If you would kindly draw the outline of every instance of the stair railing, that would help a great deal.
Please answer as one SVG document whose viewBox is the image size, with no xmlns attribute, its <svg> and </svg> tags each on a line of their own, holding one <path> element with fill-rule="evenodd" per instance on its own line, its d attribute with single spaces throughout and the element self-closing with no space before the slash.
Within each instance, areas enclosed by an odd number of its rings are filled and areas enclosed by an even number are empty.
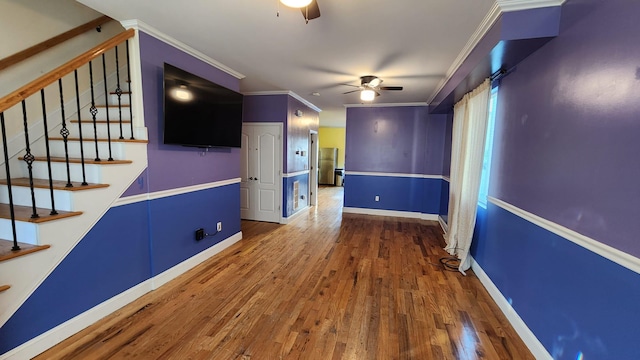
<svg viewBox="0 0 640 360">
<path fill-rule="evenodd" d="M 63 78 L 73 78 L 75 93 L 75 107 L 80 155 L 81 179 L 77 180 L 81 186 L 87 186 L 85 164 L 88 162 L 85 157 L 84 141 L 88 140 L 83 134 L 83 124 L 81 102 L 81 78 L 80 74 L 88 64 L 88 84 L 83 84 L 90 92 L 90 105 L 89 112 L 92 118 L 90 122 L 93 126 L 93 140 L 95 147 L 95 157 L 92 163 L 101 163 L 98 144 L 100 140 L 106 141 L 108 149 L 108 161 L 114 161 L 111 149 L 111 124 L 117 120 L 110 118 L 109 109 L 110 86 L 107 73 L 114 62 L 115 67 L 110 74 L 115 74 L 115 90 L 113 94 L 117 96 L 119 135 L 118 139 L 124 139 L 122 108 L 122 95 L 130 92 L 129 39 L 135 35 L 135 30 L 129 29 L 119 34 L 0 99 L 0 129 L 2 136 L 6 179 L 5 184 L 8 190 L 9 216 L 11 221 L 13 242 L 12 250 L 16 251 L 20 249 L 16 227 L 16 207 L 12 187 L 10 162 L 12 158 L 7 140 L 8 136 L 5 121 L 18 121 L 18 119 L 5 119 L 5 112 L 15 106 L 21 105 L 22 123 L 24 130 L 24 155 L 19 158 L 27 165 L 29 187 L 31 194 L 31 219 L 38 219 L 42 214 L 42 210 L 38 208 L 35 193 L 36 187 L 32 164 L 37 161 L 45 161 L 47 166 L 46 176 L 48 181 L 47 185 L 50 195 L 50 216 L 57 215 L 54 194 L 54 175 L 52 169 L 52 162 L 64 162 L 66 166 L 66 184 L 63 186 L 69 188 L 75 186 L 70 164 L 79 160 L 70 158 L 68 144 L 71 132 L 65 110 Z M 34 131 L 29 125 L 29 115 L 27 100 L 39 92 L 42 115 L 43 134 L 36 137 L 44 139 L 45 158 L 35 156 L 32 152 L 32 147 L 36 139 L 30 139 L 29 132 Z M 95 90 L 94 75 L 94 63 L 99 56 L 101 58 L 102 72 L 106 116 L 107 139 L 99 139 L 97 128 L 98 100 Z M 60 122 L 53 127 L 49 126 L 50 119 L 44 89 L 58 81 L 57 91 L 60 107 Z M 51 158 L 49 131 L 58 128 L 64 144 L 64 158 Z M 128 92 L 121 90 L 119 46 L 124 46 L 126 50 L 126 82 L 129 86 Z M 130 138 L 134 140 L 133 121 L 131 116 Z M 130 100 L 129 105 L 129 115 L 133 114 Z M 39 182 L 37 187 L 44 187 Z"/>
</svg>

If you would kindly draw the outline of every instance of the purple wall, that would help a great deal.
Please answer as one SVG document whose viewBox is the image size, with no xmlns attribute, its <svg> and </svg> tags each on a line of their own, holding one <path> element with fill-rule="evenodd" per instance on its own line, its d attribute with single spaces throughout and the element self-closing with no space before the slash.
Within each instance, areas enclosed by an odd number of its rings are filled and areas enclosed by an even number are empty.
<svg viewBox="0 0 640 360">
<path fill-rule="evenodd" d="M 446 139 L 447 115 L 443 114 L 433 114 L 428 116 L 426 128 L 425 148 L 426 152 L 425 158 L 426 158 L 424 174 L 431 175 L 441 175 L 443 168 L 443 161 Z"/>
<path fill-rule="evenodd" d="M 243 111 L 243 122 L 264 122 L 285 123 L 288 105 L 288 95 L 281 94 L 283 95 L 248 95 L 244 96 Z"/>
<path fill-rule="evenodd" d="M 447 114 L 445 130 L 444 131 L 444 142 L 442 170 L 442 175 L 449 177 L 450 175 L 451 160 L 452 140 L 453 116 L 453 112 Z"/>
<path fill-rule="evenodd" d="M 286 144 L 285 142 L 286 155 L 285 168 L 287 173 L 291 173 L 299 171 L 307 170 L 309 161 L 308 155 L 310 130 L 318 131 L 319 125 L 319 113 L 292 97 L 288 95 L 287 129 Z M 304 113 L 300 118 L 295 115 L 295 110 L 300 110 Z M 295 153 L 296 151 L 305 151 L 305 157 Z"/>
<path fill-rule="evenodd" d="M 148 191 L 153 192 L 240 177 L 240 149 L 211 149 L 203 155 L 202 149 L 163 144 L 163 63 L 168 63 L 233 90 L 239 91 L 239 80 L 143 32 L 140 32 L 140 42 L 145 122 L 149 135 L 147 177 L 140 180 L 147 185 L 141 187 L 139 183 L 134 183 L 127 192 L 128 196 L 141 193 L 148 187 Z"/>
<path fill-rule="evenodd" d="M 308 166 L 308 155 L 303 157 L 296 153 L 297 150 L 301 150 L 308 151 L 309 131 L 313 130 L 317 131 L 319 126 L 319 113 L 287 94 L 277 94 L 275 95 L 251 95 L 245 96 L 243 111 L 243 122 L 265 122 L 284 123 L 285 131 L 283 142 L 283 172 L 289 173 L 306 170 Z M 300 110 L 304 113 L 302 117 L 295 116 L 295 110 Z"/>
<path fill-rule="evenodd" d="M 435 169 L 432 165 L 426 166 L 426 159 L 425 140 L 427 133 L 427 106 L 415 106 L 413 107 L 355 107 L 347 108 L 345 162 L 346 171 L 423 174 L 426 168 Z M 433 162 L 441 164 L 441 160 L 437 159 Z M 440 174 L 438 169 L 436 174 Z"/>
<path fill-rule="evenodd" d="M 562 35 L 521 63 L 516 71 L 503 79 L 499 91 L 499 104 L 490 195 L 592 238 L 636 256 L 640 256 L 638 209 L 640 202 L 640 140 L 639 102 L 640 86 L 640 47 L 637 40 L 640 28 L 637 16 L 640 12 L 640 2 L 624 0 L 598 1 L 575 0 L 565 4 Z"/>
</svg>

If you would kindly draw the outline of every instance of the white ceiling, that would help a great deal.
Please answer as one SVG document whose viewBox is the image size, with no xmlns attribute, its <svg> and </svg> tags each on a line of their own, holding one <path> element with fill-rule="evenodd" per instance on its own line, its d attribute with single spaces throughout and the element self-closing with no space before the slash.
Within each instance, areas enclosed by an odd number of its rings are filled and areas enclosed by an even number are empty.
<svg viewBox="0 0 640 360">
<path fill-rule="evenodd" d="M 386 91 L 374 100 L 375 104 L 425 102 L 432 96 L 458 56 L 493 5 L 492 0 L 317 0 L 322 16 L 306 24 L 299 9 L 286 8 L 276 0 L 192 0 L 188 1 L 162 0 L 77 0 L 82 3 L 117 20 L 137 19 L 190 46 L 230 68 L 245 75 L 241 82 L 241 92 L 272 91 L 292 91 L 321 109 L 321 126 L 345 126 L 345 104 L 360 104 L 358 93 L 341 94 L 352 89 L 343 83 L 358 85 L 360 75 L 376 75 L 384 80 L 383 86 L 404 86 L 404 91 Z M 312 96 L 313 92 L 319 92 L 321 96 Z"/>
</svg>

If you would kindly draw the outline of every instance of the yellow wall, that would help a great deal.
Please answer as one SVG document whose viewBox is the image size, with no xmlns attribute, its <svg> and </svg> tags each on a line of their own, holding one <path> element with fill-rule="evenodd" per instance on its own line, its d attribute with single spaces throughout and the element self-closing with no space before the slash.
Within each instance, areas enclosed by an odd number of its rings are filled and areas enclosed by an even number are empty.
<svg viewBox="0 0 640 360">
<path fill-rule="evenodd" d="M 344 128 L 320 127 L 318 132 L 319 142 L 319 148 L 338 148 L 338 168 L 344 168 L 345 158 L 345 149 L 346 129 Z"/>
</svg>

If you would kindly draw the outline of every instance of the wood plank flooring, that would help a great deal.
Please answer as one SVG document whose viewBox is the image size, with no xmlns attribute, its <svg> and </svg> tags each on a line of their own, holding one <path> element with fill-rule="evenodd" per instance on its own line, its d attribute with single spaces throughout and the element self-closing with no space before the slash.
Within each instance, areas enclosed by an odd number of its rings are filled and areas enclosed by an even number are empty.
<svg viewBox="0 0 640 360">
<path fill-rule="evenodd" d="M 242 221 L 244 239 L 159 289 L 144 296 L 44 353 L 35 359 L 384 359 L 534 359 L 472 272 L 466 277 L 457 272 L 444 270 L 438 259 L 446 255 L 441 230 L 437 224 L 418 220 L 341 214 L 342 187 L 324 187 L 319 190 L 319 205 L 287 225 Z"/>
</svg>

